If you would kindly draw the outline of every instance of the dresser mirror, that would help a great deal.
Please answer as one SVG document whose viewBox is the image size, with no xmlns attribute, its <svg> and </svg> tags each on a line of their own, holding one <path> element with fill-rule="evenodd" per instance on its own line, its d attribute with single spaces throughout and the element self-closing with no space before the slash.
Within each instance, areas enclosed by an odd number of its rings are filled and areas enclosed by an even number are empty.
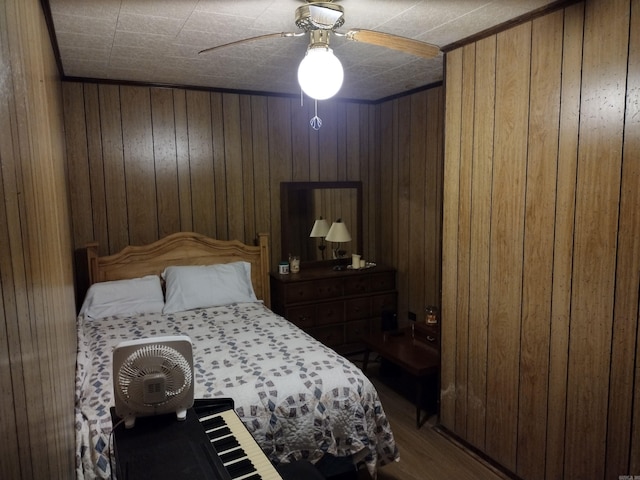
<svg viewBox="0 0 640 480">
<path fill-rule="evenodd" d="M 358 181 L 347 181 L 343 182 L 281 182 L 281 258 L 286 259 L 291 255 L 299 256 L 302 263 L 334 261 L 333 250 L 339 246 L 344 258 L 350 261 L 352 253 L 363 254 L 362 197 L 362 183 Z M 311 238 L 310 234 L 316 220 L 321 217 L 326 219 L 329 226 L 339 218 L 344 223 L 351 236 L 351 241 L 337 245 L 322 238 Z M 323 243 L 327 247 L 323 250 L 319 248 Z"/>
</svg>

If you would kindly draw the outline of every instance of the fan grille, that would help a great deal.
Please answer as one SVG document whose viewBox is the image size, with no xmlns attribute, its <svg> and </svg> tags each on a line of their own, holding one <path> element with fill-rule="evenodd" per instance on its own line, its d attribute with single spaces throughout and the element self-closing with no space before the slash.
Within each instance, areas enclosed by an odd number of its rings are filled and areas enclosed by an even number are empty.
<svg viewBox="0 0 640 480">
<path fill-rule="evenodd" d="M 181 353 L 169 346 L 161 344 L 150 344 L 137 349 L 126 358 L 119 370 L 117 380 L 120 393 L 131 406 L 148 407 L 171 407 L 173 403 L 181 401 L 181 394 L 190 388 L 193 379 L 190 364 Z M 143 401 L 143 381 L 150 376 L 160 374 L 165 378 L 166 396 L 165 400 L 157 403 L 150 404 Z"/>
</svg>

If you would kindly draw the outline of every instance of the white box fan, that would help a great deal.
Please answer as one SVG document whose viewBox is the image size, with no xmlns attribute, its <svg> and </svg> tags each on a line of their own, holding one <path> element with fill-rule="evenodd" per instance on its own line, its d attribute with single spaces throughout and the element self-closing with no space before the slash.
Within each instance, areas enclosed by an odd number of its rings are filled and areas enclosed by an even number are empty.
<svg viewBox="0 0 640 480">
<path fill-rule="evenodd" d="M 175 412 L 179 420 L 184 420 L 188 409 L 194 405 L 194 379 L 192 342 L 188 336 L 164 336 L 120 342 L 113 351 L 113 378 L 116 416 L 124 420 L 126 429 L 134 426 L 136 417 L 151 416 Z"/>
</svg>

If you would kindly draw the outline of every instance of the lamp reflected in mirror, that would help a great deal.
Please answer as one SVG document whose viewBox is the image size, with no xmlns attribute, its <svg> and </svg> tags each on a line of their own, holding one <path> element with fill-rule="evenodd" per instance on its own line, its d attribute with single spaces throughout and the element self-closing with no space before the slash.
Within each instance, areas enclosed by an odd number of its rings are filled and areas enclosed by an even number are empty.
<svg viewBox="0 0 640 480">
<path fill-rule="evenodd" d="M 340 248 L 342 243 L 349 242 L 351 241 L 351 236 L 346 226 L 341 219 L 338 219 L 334 222 L 333 222 L 325 238 L 329 242 L 335 243 L 338 245 L 333 250 L 333 259 L 341 259 L 345 257 L 346 251 Z"/>
<path fill-rule="evenodd" d="M 332 266 L 337 262 L 342 263 L 347 257 L 351 258 L 350 251 L 363 253 L 363 237 L 362 182 L 281 182 L 281 243 L 280 247 L 281 257 L 285 259 L 291 254 L 300 255 L 301 267 L 309 267 L 319 263 L 330 262 Z M 341 245 L 347 251 L 344 259 L 338 260 L 333 258 L 332 246 L 325 238 L 333 220 L 340 218 L 347 227 L 351 237 L 350 243 Z M 319 225 L 324 224 L 324 230 L 320 230 L 317 237 L 313 227 L 318 219 L 324 220 Z"/>
<path fill-rule="evenodd" d="M 327 220 L 320 216 L 320 218 L 315 221 L 313 227 L 309 236 L 312 238 L 320 238 L 320 245 L 317 246 L 321 253 L 321 259 L 325 261 L 325 252 L 326 246 L 324 242 L 325 238 L 330 230 Z"/>
</svg>

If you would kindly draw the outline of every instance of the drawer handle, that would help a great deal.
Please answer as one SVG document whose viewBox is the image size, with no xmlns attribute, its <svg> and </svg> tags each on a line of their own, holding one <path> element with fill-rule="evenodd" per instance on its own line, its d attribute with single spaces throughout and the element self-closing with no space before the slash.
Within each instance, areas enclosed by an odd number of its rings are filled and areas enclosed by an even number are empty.
<svg viewBox="0 0 640 480">
<path fill-rule="evenodd" d="M 429 335 L 427 335 L 427 340 L 431 342 L 435 342 L 436 338 Z"/>
</svg>

